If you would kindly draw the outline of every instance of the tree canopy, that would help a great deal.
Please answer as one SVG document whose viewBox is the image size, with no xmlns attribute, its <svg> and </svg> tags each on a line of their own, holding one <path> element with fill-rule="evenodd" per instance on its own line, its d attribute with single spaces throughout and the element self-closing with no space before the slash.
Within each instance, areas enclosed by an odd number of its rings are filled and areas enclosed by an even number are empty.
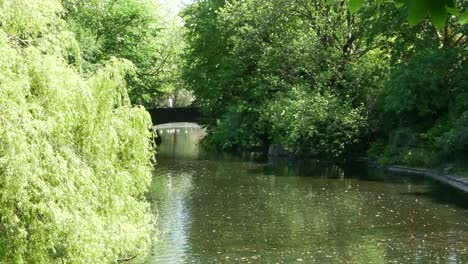
<svg viewBox="0 0 468 264">
<path fill-rule="evenodd" d="M 370 151 L 371 156 L 376 153 L 382 162 L 413 161 L 405 158 L 409 152 L 431 157 L 431 164 L 446 161 L 448 141 L 461 137 L 460 124 L 466 110 L 466 50 L 468 43 L 467 26 L 463 21 L 463 15 L 446 17 L 441 29 L 438 18 L 432 24 L 429 20 L 408 23 L 408 13 L 412 17 L 413 0 L 399 8 L 389 1 L 364 6 L 365 1 L 277 1 L 241 0 L 237 1 L 208 0 L 196 1 L 184 11 L 187 46 L 183 79 L 196 96 L 196 103 L 203 109 L 209 134 L 204 145 L 226 150 L 266 149 L 270 144 L 282 144 L 289 153 L 320 158 L 344 158 L 372 147 Z M 397 143 L 401 131 L 416 139 Z M 457 2 L 457 14 L 464 14 L 466 10 L 465 2 Z M 417 156 L 413 163 L 425 162 Z M 445 9 L 455 3 L 446 3 Z M 421 117 L 423 122 L 414 122 Z"/>
<path fill-rule="evenodd" d="M 183 44 L 181 33 L 181 26 L 177 24 L 174 17 L 164 17 L 160 6 L 153 0 L 116 0 L 82 1 L 66 0 L 64 3 L 66 20 L 75 34 L 83 55 L 83 70 L 92 72 L 112 57 L 123 58 L 132 62 L 135 67 L 134 73 L 126 75 L 131 102 L 151 107 L 161 104 L 164 98 L 181 88 L 178 79 L 179 72 L 178 68 L 179 62 L 179 57 Z"/>
</svg>

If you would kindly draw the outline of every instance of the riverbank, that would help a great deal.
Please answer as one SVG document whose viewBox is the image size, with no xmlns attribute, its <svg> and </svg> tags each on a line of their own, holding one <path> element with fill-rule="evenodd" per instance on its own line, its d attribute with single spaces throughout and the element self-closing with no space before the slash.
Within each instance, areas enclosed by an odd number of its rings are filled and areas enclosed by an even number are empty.
<svg viewBox="0 0 468 264">
<path fill-rule="evenodd" d="M 386 166 L 378 165 L 377 162 L 370 160 L 365 157 L 361 157 L 363 158 L 358 158 L 354 161 L 362 162 L 366 162 L 372 167 L 383 168 L 391 172 L 398 173 L 418 175 L 429 177 L 437 181 L 447 184 L 464 192 L 468 194 L 468 177 L 464 177 L 462 176 L 449 174 L 439 170 L 422 168 L 418 168 L 403 166 Z M 268 163 L 278 163 L 278 161 L 284 161 L 301 160 L 301 158 L 291 153 L 284 149 L 285 148 L 278 144 L 273 144 L 269 147 L 266 160 L 268 160 Z M 258 155 L 252 155 L 255 153 L 251 151 L 249 160 L 258 160 L 258 157 L 261 157 L 261 153 L 257 153 Z M 246 158 L 248 153 L 247 152 L 242 155 L 243 158 Z M 254 156 L 257 158 L 252 159 Z"/>
<path fill-rule="evenodd" d="M 420 168 L 414 168 L 402 166 L 391 166 L 387 168 L 391 172 L 413 174 L 425 176 L 444 183 L 454 187 L 467 193 L 468 193 L 468 178 L 464 177 L 446 174 L 442 172 L 435 170 L 426 169 Z"/>
</svg>

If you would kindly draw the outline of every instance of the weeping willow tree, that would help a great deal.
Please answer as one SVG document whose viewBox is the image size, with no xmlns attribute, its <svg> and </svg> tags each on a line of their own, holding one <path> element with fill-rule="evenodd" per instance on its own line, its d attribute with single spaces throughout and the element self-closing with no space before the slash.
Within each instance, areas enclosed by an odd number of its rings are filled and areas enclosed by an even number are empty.
<svg viewBox="0 0 468 264">
<path fill-rule="evenodd" d="M 150 137 L 150 117 L 143 108 L 130 106 L 125 86 L 125 74 L 132 72 L 132 65 L 127 61 L 112 59 L 105 66 L 91 74 L 83 75 L 80 70 L 80 52 L 73 35 L 61 17 L 63 10 L 60 0 L 0 0 L 0 263 L 113 263 L 125 260 L 136 260 L 143 258 L 150 244 L 153 218 L 144 196 L 151 179 L 151 160 L 153 153 Z"/>
</svg>

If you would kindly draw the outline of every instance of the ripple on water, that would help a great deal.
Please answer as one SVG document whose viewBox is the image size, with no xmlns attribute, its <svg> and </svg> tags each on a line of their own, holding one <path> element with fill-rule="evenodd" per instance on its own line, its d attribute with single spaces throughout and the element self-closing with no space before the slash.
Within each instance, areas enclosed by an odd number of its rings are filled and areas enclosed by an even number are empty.
<svg viewBox="0 0 468 264">
<path fill-rule="evenodd" d="M 456 194 L 451 189 L 416 178 L 402 178 L 368 171 L 364 168 L 350 171 L 336 167 L 329 169 L 316 168 L 312 165 L 304 172 L 291 165 L 285 167 L 277 164 L 267 166 L 252 163 L 160 158 L 155 174 L 150 196 L 159 209 L 158 223 L 160 234 L 146 263 L 468 263 L 468 211 L 460 206 L 457 200 L 466 199 L 466 195 Z M 184 145 L 191 140 L 179 140 Z M 454 197 L 446 198 L 447 193 Z"/>
</svg>

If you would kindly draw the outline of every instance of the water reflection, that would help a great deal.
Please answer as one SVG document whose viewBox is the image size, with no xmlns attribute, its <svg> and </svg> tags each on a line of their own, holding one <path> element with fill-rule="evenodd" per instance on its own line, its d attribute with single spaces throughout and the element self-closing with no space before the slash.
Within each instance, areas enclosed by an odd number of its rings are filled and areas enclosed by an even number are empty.
<svg viewBox="0 0 468 264">
<path fill-rule="evenodd" d="M 467 196 L 422 178 L 397 177 L 378 171 L 370 171 L 361 166 L 326 166 L 308 161 L 297 162 L 287 161 L 276 161 L 270 164 L 256 164 L 251 162 L 210 160 L 197 160 L 195 155 L 182 155 L 183 159 L 174 159 L 180 151 L 193 150 L 193 146 L 177 146 L 163 138 L 163 143 L 172 146 L 159 151 L 152 192 L 152 197 L 159 210 L 159 238 L 147 263 L 468 263 L 468 211 L 449 202 L 434 202 L 440 194 L 450 194 L 454 200 L 464 200 Z M 181 133 L 177 138 L 175 144 L 194 144 Z"/>
<path fill-rule="evenodd" d="M 190 227 L 190 207 L 187 202 L 193 185 L 192 180 L 192 175 L 189 173 L 181 172 L 175 175 L 169 170 L 161 167 L 154 175 L 151 193 L 152 201 L 157 204 L 156 211 L 158 214 L 158 229 L 157 240 L 154 245 L 152 252 L 147 261 L 149 263 L 178 263 L 185 258 L 185 254 L 190 251 L 190 245 L 187 243 L 188 239 L 188 231 Z"/>
<path fill-rule="evenodd" d="M 205 130 L 198 125 L 193 123 L 174 123 L 170 124 L 159 125 L 155 127 L 161 137 L 162 143 L 157 150 L 159 158 L 164 158 L 193 159 L 197 157 L 199 152 L 198 143 L 205 134 Z"/>
</svg>

